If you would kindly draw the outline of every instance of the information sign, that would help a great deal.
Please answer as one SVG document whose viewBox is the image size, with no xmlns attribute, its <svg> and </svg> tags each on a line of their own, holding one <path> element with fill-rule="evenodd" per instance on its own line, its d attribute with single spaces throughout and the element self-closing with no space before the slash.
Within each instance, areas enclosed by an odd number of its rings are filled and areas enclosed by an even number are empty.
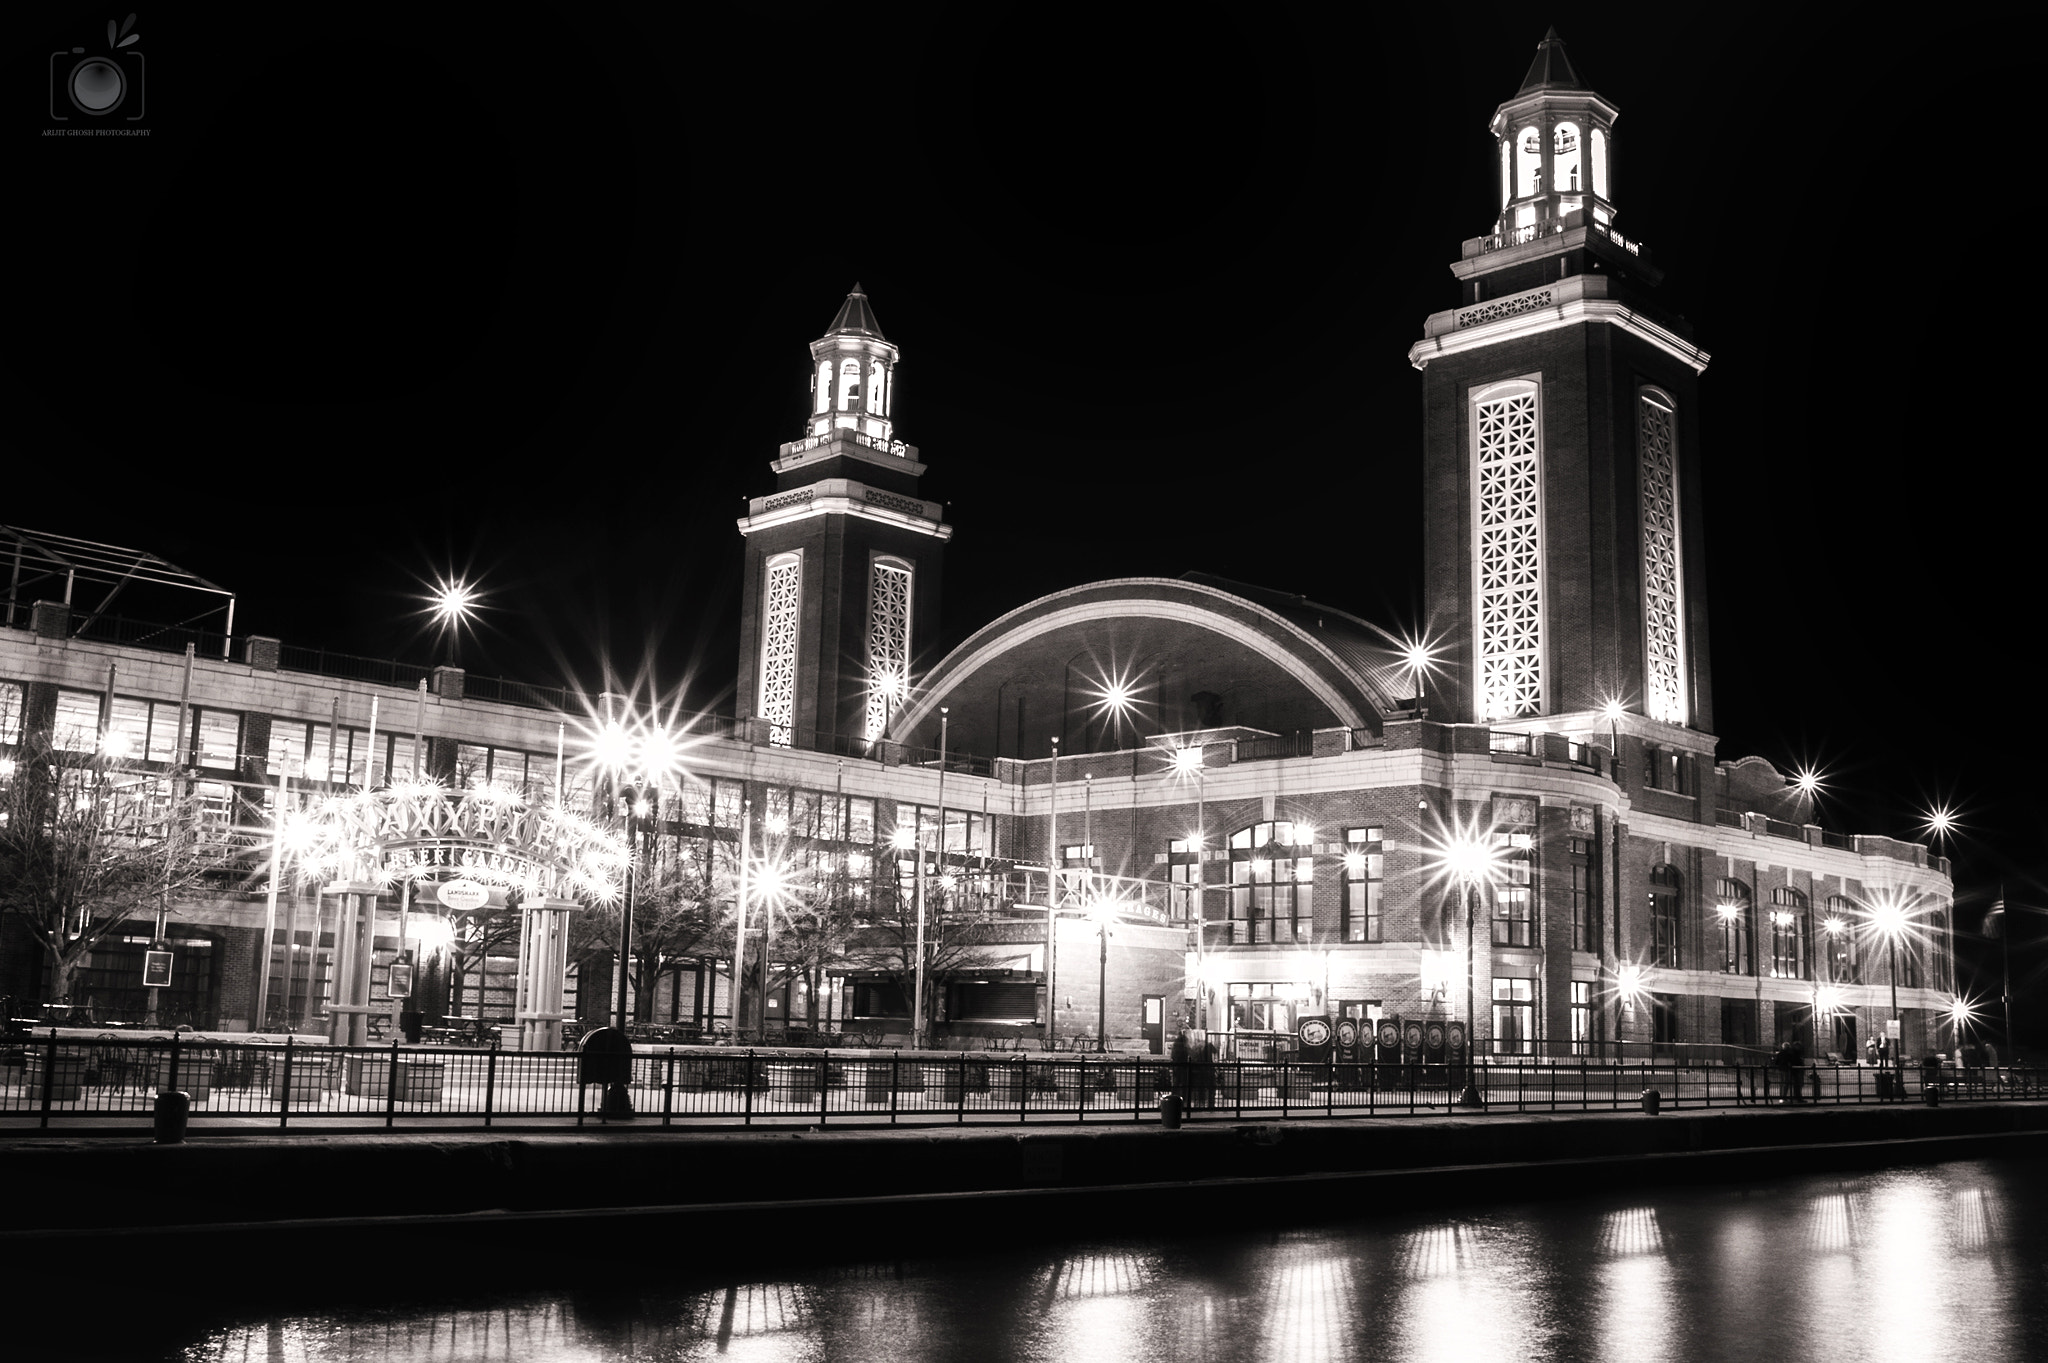
<svg viewBox="0 0 2048 1363">
<path fill-rule="evenodd" d="M 173 953 L 167 950 L 150 950 L 145 952 L 144 969 L 144 987 L 158 988 L 170 986 L 172 976 Z"/>
<path fill-rule="evenodd" d="M 1887 1038 L 1895 1042 L 1901 1040 L 1901 1021 L 1895 1018 L 1887 1020 L 1885 1027 L 1885 1034 Z"/>
<path fill-rule="evenodd" d="M 395 961 L 389 968 L 387 996 L 394 999 L 409 998 L 412 989 L 413 975 L 413 965 Z"/>
<path fill-rule="evenodd" d="M 481 884 L 465 877 L 443 883 L 438 887 L 436 897 L 443 906 L 459 912 L 473 911 L 483 907 L 489 902 L 489 890 Z"/>
</svg>

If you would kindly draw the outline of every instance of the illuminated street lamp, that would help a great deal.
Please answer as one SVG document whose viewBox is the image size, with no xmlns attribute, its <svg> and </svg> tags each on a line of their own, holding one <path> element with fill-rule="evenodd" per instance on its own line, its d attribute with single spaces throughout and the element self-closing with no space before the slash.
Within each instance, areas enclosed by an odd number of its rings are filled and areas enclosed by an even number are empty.
<svg viewBox="0 0 2048 1363">
<path fill-rule="evenodd" d="M 1910 915 L 1907 905 L 1897 892 L 1886 891 L 1867 906 L 1870 924 L 1884 939 L 1887 946 L 1890 983 L 1890 999 L 1892 1019 L 1896 1024 L 1899 1019 L 1897 986 L 1896 950 L 1899 938 L 1909 929 Z M 1903 1032 L 1901 1028 L 1897 1053 L 1893 1058 L 1894 1067 L 1902 1068 L 1904 1061 Z"/>
<path fill-rule="evenodd" d="M 1493 883 L 1502 868 L 1495 840 L 1486 829 L 1458 827 L 1438 841 L 1436 851 L 1439 869 L 1459 886 L 1467 908 L 1467 937 L 1466 1039 L 1467 1083 L 1457 1103 L 1471 1109 L 1485 1106 L 1476 1081 L 1476 910 L 1479 887 Z"/>
<path fill-rule="evenodd" d="M 461 629 L 475 614 L 481 596 L 475 588 L 461 578 L 438 581 L 430 595 L 428 609 L 447 641 L 447 659 L 450 666 L 459 663 L 459 643 Z"/>
<path fill-rule="evenodd" d="M 1205 746 L 1199 742 L 1173 750 L 1170 769 L 1177 779 L 1195 778 L 1197 786 L 1197 819 L 1193 838 L 1194 856 L 1191 915 L 1196 943 L 1197 1004 L 1195 1022 L 1196 1029 L 1206 1032 L 1208 991 L 1206 969 L 1206 842 L 1205 819 L 1206 782 Z"/>
</svg>

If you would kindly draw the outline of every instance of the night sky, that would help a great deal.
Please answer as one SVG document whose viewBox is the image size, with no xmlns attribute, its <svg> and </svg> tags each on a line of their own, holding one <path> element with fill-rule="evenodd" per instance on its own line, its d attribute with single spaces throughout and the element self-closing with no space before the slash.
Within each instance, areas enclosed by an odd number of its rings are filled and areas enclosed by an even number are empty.
<svg viewBox="0 0 2048 1363">
<path fill-rule="evenodd" d="M 48 52 L 103 42 L 103 7 L 9 11 L 17 235 L 0 427 L 8 522 L 148 548 L 239 593 L 238 628 L 367 655 L 432 660 L 422 584 L 453 571 L 480 582 L 489 608 L 460 660 L 474 672 L 595 685 L 603 671 L 730 707 L 743 497 L 769 490 L 775 445 L 803 434 L 808 351 L 857 279 L 902 357 L 898 428 L 930 465 L 925 494 L 950 503 L 944 643 L 1039 594 L 1100 577 L 1209 571 L 1315 597 L 1397 627 L 1419 624 L 1421 379 L 1404 358 L 1426 315 L 1456 302 L 1448 261 L 1495 220 L 1492 115 L 1554 22 L 1583 78 L 1619 105 L 1615 182 L 1621 229 L 1648 244 L 1713 363 L 1701 385 L 1711 636 L 1720 754 L 1822 766 L 1830 827 L 1911 836 L 1930 801 L 1957 803 L 1960 922 L 1971 926 L 1999 887 L 2048 907 L 2029 723 L 2042 495 L 2033 283 L 2038 21 L 1946 7 L 1887 24 L 1870 9 L 1462 6 L 1333 13 L 1184 5 L 1124 21 L 1101 7 L 765 7 L 749 27 L 696 10 L 510 9 L 142 12 L 149 138 L 44 138 Z"/>
</svg>

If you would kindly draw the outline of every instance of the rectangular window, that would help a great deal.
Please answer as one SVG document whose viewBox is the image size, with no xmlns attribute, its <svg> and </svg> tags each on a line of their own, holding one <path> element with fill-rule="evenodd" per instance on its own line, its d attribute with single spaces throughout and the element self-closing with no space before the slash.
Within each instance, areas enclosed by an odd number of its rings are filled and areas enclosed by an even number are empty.
<svg viewBox="0 0 2048 1363">
<path fill-rule="evenodd" d="M 1574 980 L 1570 985 L 1571 1038 L 1575 1056 L 1593 1054 L 1599 1038 L 1596 1033 L 1598 1020 L 1592 1005 L 1591 982 Z"/>
<path fill-rule="evenodd" d="M 102 697 L 98 692 L 59 690 L 57 700 L 53 738 L 55 747 L 61 751 L 90 752 L 95 751 L 98 741 Z"/>
<path fill-rule="evenodd" d="M 459 788 L 467 788 L 484 784 L 489 780 L 490 764 L 490 751 L 487 746 L 464 743 L 457 743 L 456 749 L 455 785 Z M 337 757 L 341 757 L 342 749 L 337 746 Z"/>
<path fill-rule="evenodd" d="M 1495 1054 L 1514 1055 L 1528 1055 L 1534 1052 L 1533 1001 L 1534 985 L 1533 979 L 1496 977 L 1493 982 L 1493 1050 Z"/>
<path fill-rule="evenodd" d="M 1807 902 L 1804 893 L 1785 887 L 1773 890 L 1773 906 L 1771 911 L 1772 975 L 1777 978 L 1802 979 L 1807 978 Z"/>
<path fill-rule="evenodd" d="M 1589 953 L 1598 951 L 1599 929 L 1595 888 L 1596 863 L 1591 839 L 1575 837 L 1569 839 L 1567 847 L 1568 891 L 1570 902 L 1573 949 Z"/>
<path fill-rule="evenodd" d="M 847 826 L 847 841 L 859 845 L 872 845 L 875 840 L 876 818 L 874 800 L 865 798 L 850 797 L 848 801 Z"/>
<path fill-rule="evenodd" d="M 179 761 L 180 707 L 177 703 L 159 703 L 151 705 L 151 720 L 146 755 L 149 761 L 171 764 Z M 188 712 L 185 718 L 185 736 L 189 744 L 189 731 L 190 717 Z"/>
<path fill-rule="evenodd" d="M 685 781 L 677 799 L 677 817 L 681 822 L 698 827 L 709 827 L 712 823 L 712 790 L 710 781 Z"/>
<path fill-rule="evenodd" d="M 1715 919 L 1721 938 L 1721 969 L 1723 973 L 1746 975 L 1752 974 L 1754 901 L 1747 883 L 1722 877 L 1717 884 Z"/>
<path fill-rule="evenodd" d="M 1378 827 L 1346 829 L 1343 871 L 1343 905 L 1342 940 L 1349 942 L 1377 942 L 1382 940 L 1384 880 L 1384 853 L 1383 830 Z"/>
<path fill-rule="evenodd" d="M 237 760 L 242 714 L 234 711 L 203 709 L 198 712 L 196 731 L 196 759 L 198 766 L 233 767 Z"/>
<path fill-rule="evenodd" d="M 1535 924 L 1533 877 L 1533 836 L 1526 833 L 1507 834 L 1502 854 L 1502 880 L 1494 886 L 1493 944 L 1497 945 L 1518 946 L 1534 946 Z"/>
<path fill-rule="evenodd" d="M 12 745 L 20 742 L 25 701 L 25 690 L 21 685 L 10 683 L 0 683 L 0 743 Z"/>
<path fill-rule="evenodd" d="M 1681 968 L 1680 933 L 1680 883 L 1677 871 L 1669 866 L 1660 866 L 1651 872 L 1649 893 L 1651 925 L 1651 965 L 1668 968 Z"/>
<path fill-rule="evenodd" d="M 273 716 L 270 729 L 270 737 L 266 759 L 267 768 L 273 775 L 288 771 L 295 775 L 301 774 L 296 764 L 303 761 L 309 740 L 306 722 Z"/>
<path fill-rule="evenodd" d="M 140 760 L 146 756 L 149 721 L 150 704 L 143 700 L 115 696 L 108 715 L 104 746 L 106 752 L 111 758 Z"/>
<path fill-rule="evenodd" d="M 714 820 L 717 827 L 737 830 L 740 824 L 744 791 L 744 783 L 721 778 L 715 781 L 714 792 Z"/>
<path fill-rule="evenodd" d="M 1261 823 L 1230 836 L 1231 942 L 1242 944 L 1310 942 L 1313 936 L 1312 901 L 1313 863 L 1310 843 L 1298 841 L 1297 825 L 1282 823 Z M 1303 825 L 1301 831 L 1312 835 L 1313 829 Z"/>
</svg>

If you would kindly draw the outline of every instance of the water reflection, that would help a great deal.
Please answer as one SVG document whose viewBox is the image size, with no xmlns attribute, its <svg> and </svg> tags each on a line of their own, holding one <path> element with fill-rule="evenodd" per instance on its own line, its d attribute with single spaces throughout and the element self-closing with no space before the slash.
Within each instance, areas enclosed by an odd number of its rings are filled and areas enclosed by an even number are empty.
<svg viewBox="0 0 2048 1363">
<path fill-rule="evenodd" d="M 2036 1280 L 2048 1254 L 2048 1179 L 2020 1162 L 1982 1162 L 1842 1178 L 1789 1179 L 1747 1188 L 1671 1190 L 1654 1196 L 1521 1206 L 1478 1215 L 1390 1217 L 1341 1227 L 976 1252 L 651 1289 L 623 1304 L 539 1293 L 455 1310 L 382 1305 L 276 1321 L 223 1321 L 170 1351 L 191 1363 L 321 1363 L 362 1358 L 421 1363 L 577 1363 L 631 1359 L 808 1361 L 1044 1360 L 1048 1363 L 1263 1363 L 1267 1360 L 1703 1359 L 1966 1359 L 1984 1363 L 2048 1356 L 2048 1312 Z"/>
</svg>

